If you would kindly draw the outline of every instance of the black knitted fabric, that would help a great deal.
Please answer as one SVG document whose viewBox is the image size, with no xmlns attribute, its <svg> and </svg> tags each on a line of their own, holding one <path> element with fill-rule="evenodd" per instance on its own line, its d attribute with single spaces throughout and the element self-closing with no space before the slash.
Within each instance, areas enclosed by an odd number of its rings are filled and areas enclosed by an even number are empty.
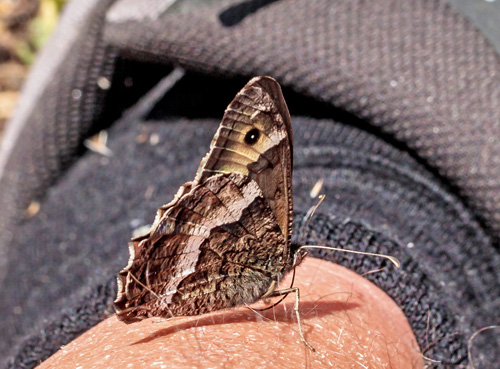
<svg viewBox="0 0 500 369">
<path fill-rule="evenodd" d="M 105 28 L 105 39 L 130 55 L 160 62 L 167 60 L 211 73 L 275 76 L 283 84 L 362 117 L 407 145 L 456 187 L 481 218 L 497 235 L 500 230 L 500 199 L 498 195 L 500 179 L 500 73 L 500 59 L 485 38 L 446 4 L 435 0 L 413 1 L 398 0 L 370 1 L 291 0 L 287 1 L 250 1 L 246 3 L 267 5 L 246 16 L 240 1 L 233 1 L 221 11 L 221 5 L 192 7 L 186 2 L 180 2 L 174 9 L 146 22 L 123 19 Z M 241 21 L 224 21 L 231 12 Z"/>
<path fill-rule="evenodd" d="M 294 162 L 295 240 L 391 254 L 402 262 L 402 270 L 389 269 L 366 276 L 386 291 L 406 313 L 421 348 L 433 367 L 467 367 L 467 340 L 476 329 L 500 322 L 500 258 L 498 251 L 500 223 L 500 110 L 500 60 L 483 36 L 465 19 L 440 1 L 217 0 L 213 1 L 158 1 L 146 8 L 131 0 L 75 0 L 69 4 L 57 35 L 40 58 L 25 89 L 19 110 L 8 127 L 0 156 L 0 279 L 2 283 L 0 355 L 4 366 L 31 368 L 110 313 L 116 288 L 113 276 L 128 260 L 127 243 L 133 229 L 152 222 L 156 208 L 169 201 L 180 185 L 192 179 L 217 127 L 225 107 L 250 76 L 267 73 L 283 84 L 294 127 Z M 306 233 L 306 239 L 299 239 L 303 215 L 313 202 L 307 193 L 320 178 L 327 197 Z M 381 266 L 378 259 L 336 253 L 312 252 L 363 273 Z M 179 64 L 188 72 L 159 102 L 145 93 Z M 83 150 L 83 139 L 103 128 L 108 128 L 111 158 Z M 476 348 L 481 363 L 500 362 L 493 340 Z M 41 203 L 40 211 L 30 219 L 25 216 L 26 207 L 35 199 Z M 147 117 L 140 113 L 155 105 Z"/>
</svg>

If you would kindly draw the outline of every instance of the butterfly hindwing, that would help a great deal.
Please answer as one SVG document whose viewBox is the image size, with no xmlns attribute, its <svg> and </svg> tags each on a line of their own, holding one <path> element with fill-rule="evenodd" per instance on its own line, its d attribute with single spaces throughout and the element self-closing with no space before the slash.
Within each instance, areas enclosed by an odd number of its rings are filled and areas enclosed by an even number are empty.
<svg viewBox="0 0 500 369">
<path fill-rule="evenodd" d="M 150 237 L 142 240 L 134 246 L 132 261 L 119 275 L 119 293 L 115 305 L 121 317 L 127 320 L 150 316 L 195 315 L 254 301 L 267 291 L 269 284 L 281 273 L 283 264 L 282 255 L 286 244 L 275 219 L 262 194 L 251 180 L 238 173 L 216 175 L 208 178 L 204 185 L 198 185 L 166 210 Z M 230 209 L 226 199 L 235 194 L 233 186 L 237 186 L 240 195 L 246 186 L 255 186 L 254 197 L 250 197 L 251 202 L 246 209 L 246 216 L 254 220 L 254 232 L 249 232 Z M 213 211 L 220 216 L 216 220 L 196 212 L 196 206 L 201 199 L 213 196 L 219 200 L 211 202 Z M 264 249 L 259 246 L 265 242 L 273 247 Z M 252 288 L 240 288 L 246 282 Z"/>
</svg>

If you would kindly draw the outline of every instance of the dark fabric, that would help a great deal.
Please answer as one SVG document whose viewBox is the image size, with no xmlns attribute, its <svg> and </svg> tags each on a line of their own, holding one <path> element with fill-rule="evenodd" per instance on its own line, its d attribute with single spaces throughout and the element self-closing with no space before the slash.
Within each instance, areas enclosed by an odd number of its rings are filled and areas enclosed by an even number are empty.
<svg viewBox="0 0 500 369">
<path fill-rule="evenodd" d="M 481 218 L 497 235 L 500 228 L 500 199 L 498 195 L 500 179 L 500 125 L 500 91 L 499 58 L 486 39 L 463 18 L 457 16 L 448 5 L 438 1 L 366 1 L 293 0 L 257 3 L 268 5 L 244 17 L 236 24 L 221 23 L 220 6 L 188 8 L 182 1 L 175 9 L 147 22 L 123 18 L 105 27 L 105 38 L 128 54 L 149 60 L 170 61 L 211 73 L 254 75 L 268 74 L 276 77 L 281 83 L 362 117 L 405 144 L 456 187 Z M 226 15 L 232 9 L 236 18 L 243 9 L 235 2 L 235 6 L 225 8 Z"/>
<path fill-rule="evenodd" d="M 499 135 L 500 63 L 493 49 L 468 21 L 438 1 L 211 1 L 179 1 L 167 8 L 168 1 L 142 6 L 131 0 L 71 2 L 57 36 L 35 67 L 16 116 L 11 122 L 0 158 L 0 277 L 3 289 L 0 301 L 1 355 L 13 367 L 31 367 L 111 313 L 115 274 L 128 260 L 127 242 L 136 227 L 150 223 L 158 206 L 169 201 L 180 185 L 192 179 L 215 131 L 224 108 L 251 75 L 270 74 L 283 84 L 294 127 L 294 194 L 296 217 L 295 238 L 300 232 L 301 215 L 314 203 L 307 195 L 315 182 L 322 178 L 327 197 L 306 233 L 308 242 L 393 254 L 403 262 L 402 270 L 389 269 L 367 276 L 389 293 L 405 312 L 426 356 L 441 362 L 429 366 L 467 365 L 466 341 L 476 329 L 500 321 L 498 233 L 500 226 Z M 143 95 L 178 64 L 188 71 L 145 118 L 143 113 L 156 103 L 154 94 Z M 380 266 L 379 259 L 340 254 L 314 253 L 363 273 Z M 85 137 L 108 126 L 111 158 L 83 150 L 82 144 Z M 499 362 L 494 347 L 484 345 L 478 348 L 485 362 Z M 41 201 L 41 210 L 28 220 L 23 213 L 32 200 Z M 75 36 L 64 26 L 81 25 Z"/>
</svg>

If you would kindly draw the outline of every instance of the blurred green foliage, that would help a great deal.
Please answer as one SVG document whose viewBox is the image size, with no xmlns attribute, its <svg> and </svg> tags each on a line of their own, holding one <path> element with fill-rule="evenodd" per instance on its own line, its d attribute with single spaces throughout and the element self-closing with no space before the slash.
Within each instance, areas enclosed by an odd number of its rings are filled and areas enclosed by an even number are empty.
<svg viewBox="0 0 500 369">
<path fill-rule="evenodd" d="M 32 64 L 39 49 L 46 43 L 56 26 L 61 12 L 66 0 L 40 0 L 38 12 L 36 16 L 30 22 L 28 26 L 29 37 L 27 41 L 20 43 L 16 53 L 24 64 L 28 65 Z"/>
</svg>

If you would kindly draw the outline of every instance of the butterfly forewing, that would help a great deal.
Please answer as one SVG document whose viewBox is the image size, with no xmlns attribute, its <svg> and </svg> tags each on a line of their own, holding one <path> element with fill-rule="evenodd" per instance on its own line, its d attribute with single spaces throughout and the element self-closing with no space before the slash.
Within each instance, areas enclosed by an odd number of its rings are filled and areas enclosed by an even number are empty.
<svg viewBox="0 0 500 369">
<path fill-rule="evenodd" d="M 291 184 L 292 162 L 292 131 L 290 117 L 279 84 L 273 79 L 269 77 L 256 77 L 249 82 L 236 96 L 226 110 L 219 128 L 212 142 L 210 151 L 201 163 L 195 181 L 200 183 L 215 173 L 226 173 L 237 172 L 248 176 L 257 182 L 277 219 L 280 228 L 286 239 L 290 240 L 292 221 L 292 191 Z"/>
</svg>

